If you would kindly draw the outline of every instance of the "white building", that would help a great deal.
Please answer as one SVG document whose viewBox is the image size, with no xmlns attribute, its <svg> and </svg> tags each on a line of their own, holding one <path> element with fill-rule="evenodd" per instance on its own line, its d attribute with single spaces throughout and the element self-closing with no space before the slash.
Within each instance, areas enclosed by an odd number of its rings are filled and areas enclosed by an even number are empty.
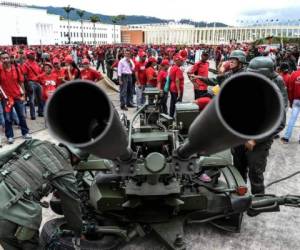
<svg viewBox="0 0 300 250">
<path fill-rule="evenodd" d="M 0 37 L 0 45 L 24 44 L 33 45 L 45 45 L 64 44 L 68 42 L 68 22 L 65 20 L 60 20 L 60 16 L 48 14 L 46 10 L 31 8 L 21 4 L 8 2 L 0 2 L 0 20 L 1 24 L 0 29 L 1 36 Z M 97 23 L 95 25 L 95 38 L 96 44 L 103 44 L 120 43 L 121 39 L 120 25 L 113 25 Z M 81 21 L 70 21 L 70 37 L 71 43 L 82 42 L 81 34 L 83 33 L 83 42 L 89 44 L 94 44 L 94 25 L 89 21 L 83 21 L 82 31 L 81 28 Z"/>
<path fill-rule="evenodd" d="M 64 44 L 68 43 L 68 33 L 70 28 L 70 37 L 71 43 L 82 43 L 82 33 L 83 35 L 83 42 L 87 44 L 94 44 L 94 24 L 89 21 L 84 20 L 82 25 L 80 21 L 70 21 L 70 27 L 68 28 L 68 20 L 61 20 L 59 27 L 60 35 L 59 33 L 60 40 L 60 44 Z M 99 23 L 95 23 L 95 36 L 96 44 L 104 44 L 121 43 L 121 26 L 117 25 L 112 25 Z"/>
<path fill-rule="evenodd" d="M 16 4 L 10 3 L 0 3 L 0 24 L 1 22 L 0 31 L 1 34 L 0 39 L 0 45 L 10 45 L 16 43 L 27 43 L 32 45 L 47 44 L 52 44 L 59 43 L 59 16 L 55 15 L 50 15 L 44 10 L 29 8 L 23 5 Z"/>
<path fill-rule="evenodd" d="M 192 25 L 170 24 L 140 25 L 133 25 L 127 26 L 129 30 L 144 30 L 144 44 L 189 44 L 187 45 L 195 44 L 225 44 L 230 42 L 230 40 L 234 40 L 237 42 L 251 42 L 261 38 L 264 38 L 268 36 L 291 37 L 300 37 L 300 26 L 282 25 L 273 25 L 275 26 L 268 25 L 264 26 L 234 27 L 217 27 L 197 28 Z"/>
</svg>

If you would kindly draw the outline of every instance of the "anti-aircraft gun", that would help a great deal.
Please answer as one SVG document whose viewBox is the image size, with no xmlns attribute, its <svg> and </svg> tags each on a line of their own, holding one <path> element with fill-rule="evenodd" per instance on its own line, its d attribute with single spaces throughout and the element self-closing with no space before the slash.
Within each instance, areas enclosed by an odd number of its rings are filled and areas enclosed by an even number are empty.
<svg viewBox="0 0 300 250">
<path fill-rule="evenodd" d="M 222 229 L 232 232 L 239 232 L 244 212 L 256 215 L 262 212 L 279 211 L 279 205 L 299 206 L 300 201 L 299 197 L 251 196 L 243 179 L 232 163 L 229 148 L 242 144 L 251 139 L 258 140 L 271 136 L 279 125 L 283 115 L 282 99 L 275 85 L 265 77 L 251 73 L 241 73 L 230 78 L 223 85 L 219 94 L 190 124 L 189 119 L 178 119 L 183 107 L 177 106 L 178 115 L 176 120 L 160 112 L 160 92 L 152 88 L 145 90 L 146 103 L 135 113 L 129 122 L 124 115 L 121 119 L 105 92 L 94 83 L 78 80 L 61 86 L 54 94 L 47 105 L 46 114 L 48 127 L 51 133 L 61 142 L 91 154 L 90 159 L 77 168 L 77 172 L 94 173 L 87 176 L 82 174 L 86 184 L 87 194 L 84 203 L 88 207 L 89 215 L 86 220 L 94 223 L 87 223 L 87 239 L 81 242 L 81 249 L 114 249 L 121 242 L 130 240 L 137 235 L 142 236 L 151 231 L 156 233 L 170 249 L 186 249 L 183 228 L 184 223 L 203 223 L 208 222 Z M 67 226 L 62 219 L 47 222 L 42 233 L 42 240 L 48 244 L 54 242 L 49 236 L 49 232 L 53 232 L 58 228 L 65 233 Z M 72 249 L 72 236 L 60 237 L 61 249 Z M 192 106 L 186 105 L 183 118 L 194 116 L 195 112 Z M 213 180 L 209 183 L 203 183 L 199 177 L 205 170 Z M 52 203 L 53 210 L 58 207 L 56 203 Z M 140 125 L 133 126 L 138 120 Z M 183 131 L 188 127 L 188 133 Z M 242 86 L 243 91 L 238 93 Z"/>
</svg>

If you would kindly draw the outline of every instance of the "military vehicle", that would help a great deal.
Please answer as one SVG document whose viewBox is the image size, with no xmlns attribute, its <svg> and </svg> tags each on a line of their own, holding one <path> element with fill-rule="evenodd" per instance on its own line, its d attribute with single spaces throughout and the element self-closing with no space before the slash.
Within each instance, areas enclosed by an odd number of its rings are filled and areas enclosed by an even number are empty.
<svg viewBox="0 0 300 250">
<path fill-rule="evenodd" d="M 250 139 L 258 140 L 270 136 L 279 125 L 283 115 L 283 102 L 277 87 L 265 77 L 252 73 L 243 73 L 233 76 L 224 83 L 219 93 L 207 107 L 200 113 L 193 103 L 177 104 L 175 120 L 160 111 L 160 91 L 154 88 L 145 89 L 146 102 L 129 121 L 125 115 L 119 116 L 108 97 L 100 87 L 93 83 L 80 80 L 63 85 L 54 94 L 47 105 L 46 114 L 48 127 L 53 136 L 63 143 L 90 154 L 89 159 L 76 167 L 77 176 L 85 224 L 85 239 L 76 239 L 63 218 L 51 220 L 45 224 L 41 234 L 41 240 L 48 249 L 102 249 L 116 249 L 138 236 L 144 236 L 151 232 L 156 234 L 169 249 L 187 249 L 184 237 L 184 225 L 194 223 L 209 223 L 226 231 L 239 232 L 245 211 L 254 216 L 264 212 L 279 211 L 279 205 L 299 206 L 300 200 L 298 196 L 279 197 L 268 195 L 251 196 L 246 184 L 232 163 L 230 148 L 241 144 Z M 51 203 L 52 210 L 62 215 L 59 199 L 54 193 Z M 205 172 L 212 180 L 206 184 L 199 177 Z"/>
</svg>

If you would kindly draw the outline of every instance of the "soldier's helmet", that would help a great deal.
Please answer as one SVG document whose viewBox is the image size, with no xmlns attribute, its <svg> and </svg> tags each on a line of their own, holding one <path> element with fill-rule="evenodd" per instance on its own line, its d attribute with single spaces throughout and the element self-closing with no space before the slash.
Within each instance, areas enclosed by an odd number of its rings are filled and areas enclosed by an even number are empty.
<svg viewBox="0 0 300 250">
<path fill-rule="evenodd" d="M 248 72 L 252 72 L 261 74 L 271 79 L 275 78 L 278 74 L 275 71 L 275 66 L 273 60 L 269 57 L 260 56 L 252 59 L 249 64 L 247 70 Z"/>
<path fill-rule="evenodd" d="M 246 54 L 241 50 L 236 50 L 232 51 L 229 57 L 229 59 L 236 59 L 241 63 L 245 64 L 246 62 Z"/>
</svg>

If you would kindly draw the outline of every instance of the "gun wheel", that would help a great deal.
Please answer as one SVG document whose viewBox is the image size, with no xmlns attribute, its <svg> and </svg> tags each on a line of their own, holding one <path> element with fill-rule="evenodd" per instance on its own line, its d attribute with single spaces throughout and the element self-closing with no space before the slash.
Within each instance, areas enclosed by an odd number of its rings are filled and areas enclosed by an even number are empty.
<svg viewBox="0 0 300 250">
<path fill-rule="evenodd" d="M 64 229 L 68 228 L 67 224 L 64 218 L 57 218 L 47 222 L 42 229 L 40 237 L 41 244 L 43 247 L 43 249 L 60 250 L 73 250 L 75 249 L 74 245 L 74 241 L 72 236 L 59 236 L 58 232 Z M 108 234 L 102 234 L 97 237 L 93 236 L 92 239 L 80 240 L 80 250 L 113 250 L 118 249 L 124 243 L 124 239 L 116 235 Z"/>
</svg>

